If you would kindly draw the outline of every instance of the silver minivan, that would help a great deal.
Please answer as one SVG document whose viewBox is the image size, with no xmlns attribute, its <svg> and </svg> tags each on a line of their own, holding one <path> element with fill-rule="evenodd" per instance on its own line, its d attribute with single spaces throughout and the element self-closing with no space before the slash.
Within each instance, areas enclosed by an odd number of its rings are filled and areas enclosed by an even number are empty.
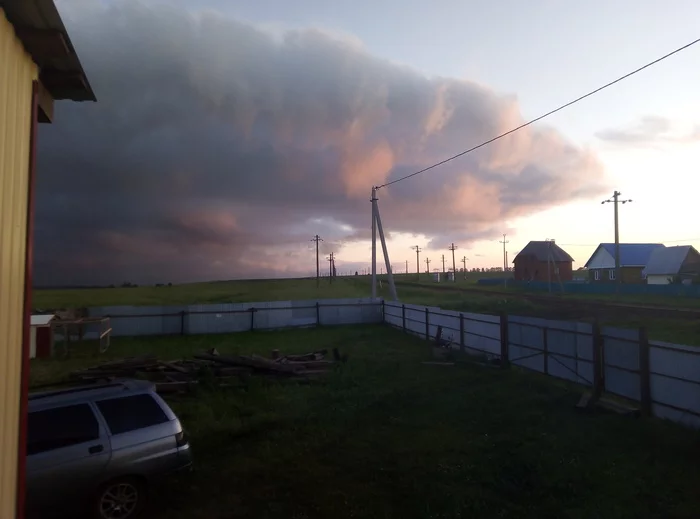
<svg viewBox="0 0 700 519">
<path fill-rule="evenodd" d="M 88 513 L 90 517 L 102 519 L 133 519 L 144 505 L 148 485 L 158 476 L 191 466 L 191 455 L 188 441 L 179 420 L 163 399 L 158 396 L 153 383 L 139 380 L 126 380 L 30 394 L 28 412 L 27 462 L 27 509 L 29 517 L 45 517 L 76 512 Z"/>
</svg>

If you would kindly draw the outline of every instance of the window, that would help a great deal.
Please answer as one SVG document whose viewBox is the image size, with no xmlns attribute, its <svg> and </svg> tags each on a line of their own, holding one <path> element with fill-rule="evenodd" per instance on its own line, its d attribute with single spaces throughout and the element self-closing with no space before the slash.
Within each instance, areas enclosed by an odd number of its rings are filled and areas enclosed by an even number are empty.
<svg viewBox="0 0 700 519">
<path fill-rule="evenodd" d="M 600 272 L 598 270 L 594 270 L 593 272 L 595 281 L 599 281 L 600 279 Z"/>
<path fill-rule="evenodd" d="M 93 411 L 87 403 L 28 413 L 28 429 L 27 454 L 30 455 L 96 440 L 99 438 L 99 425 Z"/>
<path fill-rule="evenodd" d="M 610 269 L 608 273 L 609 275 L 609 280 L 615 280 L 616 278 L 616 272 L 614 269 Z"/>
<path fill-rule="evenodd" d="M 109 427 L 112 434 L 119 434 L 159 424 L 169 422 L 168 418 L 158 403 L 148 394 L 138 395 L 99 401 L 96 405 L 104 417 Z"/>
</svg>

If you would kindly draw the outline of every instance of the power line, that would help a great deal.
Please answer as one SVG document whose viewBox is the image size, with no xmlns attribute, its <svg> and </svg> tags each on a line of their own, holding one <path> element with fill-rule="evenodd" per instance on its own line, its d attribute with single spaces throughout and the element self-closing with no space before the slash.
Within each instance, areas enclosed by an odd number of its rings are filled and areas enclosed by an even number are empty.
<svg viewBox="0 0 700 519">
<path fill-rule="evenodd" d="M 442 165 L 455 159 L 465 155 L 524 128 L 587 98 L 664 60 L 700 42 L 699 38 L 660 57 L 616 79 L 552 110 L 546 113 L 528 121 L 514 128 L 477 145 L 432 165 L 376 187 L 376 189 L 380 189 L 413 177 Z"/>
</svg>

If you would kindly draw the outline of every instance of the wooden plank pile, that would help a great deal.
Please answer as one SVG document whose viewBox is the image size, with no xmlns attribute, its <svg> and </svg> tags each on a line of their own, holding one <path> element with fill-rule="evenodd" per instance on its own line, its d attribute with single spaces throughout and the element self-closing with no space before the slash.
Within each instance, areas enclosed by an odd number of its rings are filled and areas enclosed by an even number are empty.
<svg viewBox="0 0 700 519">
<path fill-rule="evenodd" d="M 337 349 L 332 350 L 335 360 L 325 360 L 327 351 L 323 350 L 301 355 L 292 355 L 280 356 L 277 350 L 273 351 L 271 359 L 256 355 L 221 355 L 214 348 L 204 353 L 197 354 L 188 359 L 167 361 L 160 360 L 154 355 L 131 357 L 108 362 L 82 370 L 70 373 L 73 381 L 92 382 L 129 378 L 135 378 L 153 381 L 159 393 L 175 393 L 187 391 L 201 383 L 212 382 L 218 387 L 244 387 L 251 376 L 279 380 L 283 379 L 301 383 L 309 383 L 323 377 L 339 362 L 347 362 L 347 355 L 341 355 Z"/>
</svg>

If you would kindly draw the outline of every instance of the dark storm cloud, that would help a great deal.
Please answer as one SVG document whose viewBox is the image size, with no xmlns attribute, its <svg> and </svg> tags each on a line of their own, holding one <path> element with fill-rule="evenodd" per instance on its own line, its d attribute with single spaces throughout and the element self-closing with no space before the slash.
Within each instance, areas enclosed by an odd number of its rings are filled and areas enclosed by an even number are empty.
<svg viewBox="0 0 700 519">
<path fill-rule="evenodd" d="M 318 221 L 335 221 L 329 242 L 336 245 L 367 238 L 370 187 L 411 172 L 522 123 L 517 100 L 468 81 L 425 77 L 417 72 L 370 55 L 357 42 L 308 28 L 272 35 L 252 25 L 212 12 L 193 14 L 171 7 L 158 7 L 128 0 L 107 6 L 96 0 L 65 0 L 59 6 L 96 94 L 98 104 L 59 104 L 54 125 L 41 128 L 38 188 L 37 239 L 37 278 L 42 283 L 198 279 L 258 275 L 271 268 L 292 270 L 295 265 L 264 260 L 278 250 L 292 250 L 304 261 L 309 238 L 320 231 Z M 580 197 L 600 193 L 602 169 L 593 155 L 570 144 L 554 130 L 529 128 L 423 176 L 379 191 L 386 231 L 426 234 L 438 242 L 453 236 L 478 237 L 506 220 Z"/>
</svg>

